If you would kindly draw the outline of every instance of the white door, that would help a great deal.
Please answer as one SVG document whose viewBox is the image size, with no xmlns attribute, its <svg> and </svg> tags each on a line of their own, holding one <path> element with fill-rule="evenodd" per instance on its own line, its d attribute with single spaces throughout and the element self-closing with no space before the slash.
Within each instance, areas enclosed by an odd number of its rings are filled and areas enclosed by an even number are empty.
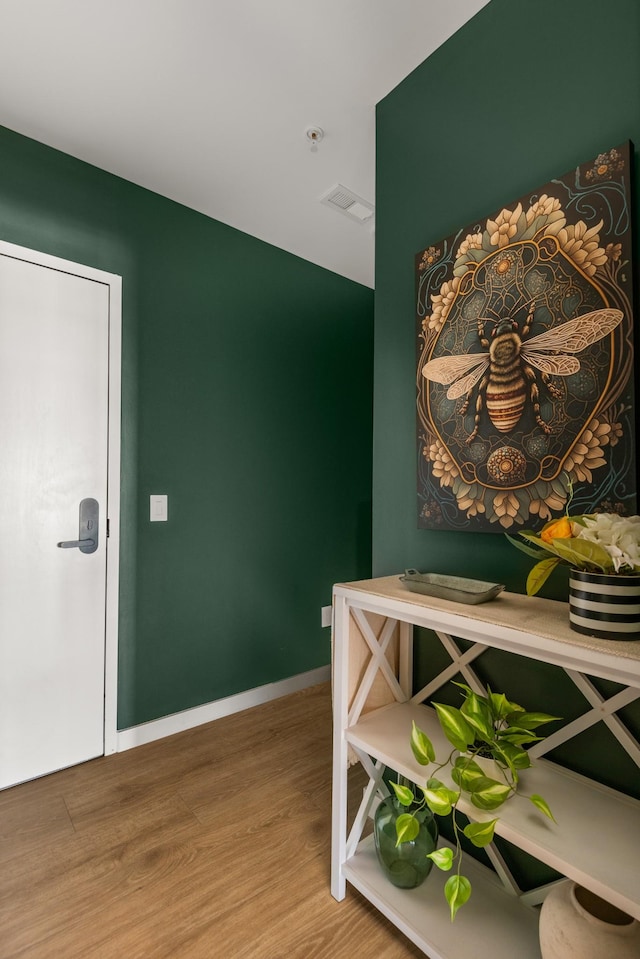
<svg viewBox="0 0 640 959">
<path fill-rule="evenodd" d="M 109 428 L 109 284 L 55 267 L 0 253 L 0 789 L 103 754 L 105 719 L 105 613 Z M 79 529 L 79 511 L 82 500 L 96 500 L 99 518 Z M 93 538 L 94 547 L 85 543 L 82 549 L 58 544 Z"/>
</svg>

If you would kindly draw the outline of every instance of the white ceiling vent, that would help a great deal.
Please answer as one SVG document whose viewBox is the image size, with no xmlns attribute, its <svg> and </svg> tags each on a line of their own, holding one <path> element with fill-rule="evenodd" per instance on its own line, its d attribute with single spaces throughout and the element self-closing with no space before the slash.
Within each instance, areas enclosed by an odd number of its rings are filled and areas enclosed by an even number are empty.
<svg viewBox="0 0 640 959">
<path fill-rule="evenodd" d="M 321 203 L 334 209 L 353 220 L 362 224 L 371 222 L 374 215 L 374 206 L 370 203 L 353 192 L 340 184 L 337 184 L 320 199 Z"/>
</svg>

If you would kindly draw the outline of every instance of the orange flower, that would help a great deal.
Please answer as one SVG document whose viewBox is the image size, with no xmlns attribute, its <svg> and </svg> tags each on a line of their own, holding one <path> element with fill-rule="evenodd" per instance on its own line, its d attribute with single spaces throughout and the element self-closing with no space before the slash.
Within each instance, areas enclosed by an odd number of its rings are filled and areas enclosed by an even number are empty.
<svg viewBox="0 0 640 959">
<path fill-rule="evenodd" d="M 542 540 L 549 542 L 556 538 L 572 538 L 572 526 L 570 521 L 567 517 L 562 517 L 553 522 L 543 529 L 540 534 Z"/>
</svg>

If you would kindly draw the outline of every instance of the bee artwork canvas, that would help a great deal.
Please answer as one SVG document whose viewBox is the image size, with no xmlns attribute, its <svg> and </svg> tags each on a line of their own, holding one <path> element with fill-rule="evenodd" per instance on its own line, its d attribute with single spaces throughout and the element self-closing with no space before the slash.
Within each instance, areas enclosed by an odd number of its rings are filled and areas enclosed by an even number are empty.
<svg viewBox="0 0 640 959">
<path fill-rule="evenodd" d="M 628 515 L 637 513 L 636 490 L 632 262 L 630 183 L 631 143 L 604 152 L 490 216 L 462 228 L 442 242 L 431 243 L 416 255 L 417 353 L 418 525 L 423 528 L 505 532 L 537 527 L 563 512 L 570 500 L 572 513 L 605 511 Z"/>
</svg>

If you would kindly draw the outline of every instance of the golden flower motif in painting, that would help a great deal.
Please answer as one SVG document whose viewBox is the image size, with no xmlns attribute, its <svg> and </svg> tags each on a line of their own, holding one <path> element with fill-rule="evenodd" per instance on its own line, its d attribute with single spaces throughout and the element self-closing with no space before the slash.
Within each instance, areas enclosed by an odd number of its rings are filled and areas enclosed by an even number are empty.
<svg viewBox="0 0 640 959">
<path fill-rule="evenodd" d="M 460 283 L 459 277 L 455 277 L 450 281 L 445 281 L 442 285 L 438 294 L 433 295 L 432 300 L 432 314 L 428 323 L 429 330 L 439 330 L 444 323 L 450 310 Z"/>
<path fill-rule="evenodd" d="M 513 211 L 504 208 L 495 220 L 488 219 L 486 225 L 492 246 L 501 248 L 507 245 L 516 234 L 518 230 L 519 221 L 522 214 L 522 205 L 519 203 Z"/>
<path fill-rule="evenodd" d="M 602 221 L 590 228 L 582 220 L 558 230 L 557 239 L 559 244 L 564 253 L 572 259 L 574 263 L 590 276 L 594 275 L 597 268 L 607 262 L 608 257 L 604 249 L 599 246 L 599 232 L 602 227 Z"/>
</svg>

